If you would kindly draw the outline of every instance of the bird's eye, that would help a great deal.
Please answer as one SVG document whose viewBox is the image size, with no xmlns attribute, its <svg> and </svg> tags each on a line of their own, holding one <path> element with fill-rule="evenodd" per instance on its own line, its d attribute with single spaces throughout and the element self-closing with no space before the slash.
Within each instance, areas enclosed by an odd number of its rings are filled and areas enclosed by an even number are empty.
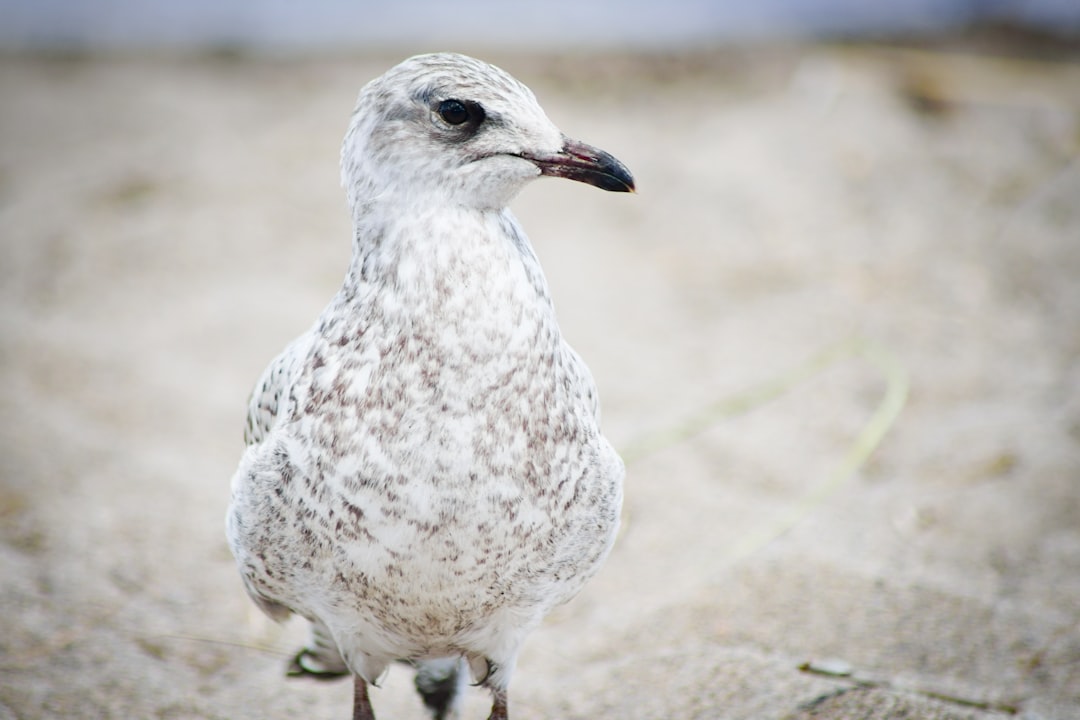
<svg viewBox="0 0 1080 720">
<path fill-rule="evenodd" d="M 449 99 L 441 102 L 438 107 L 438 113 L 443 120 L 450 125 L 457 126 L 467 122 L 471 119 L 478 121 L 482 119 L 482 115 L 478 118 L 474 118 L 475 110 L 471 110 L 469 106 L 474 106 L 476 110 L 480 109 L 472 103 L 465 103 L 459 100 L 453 99 Z"/>
</svg>

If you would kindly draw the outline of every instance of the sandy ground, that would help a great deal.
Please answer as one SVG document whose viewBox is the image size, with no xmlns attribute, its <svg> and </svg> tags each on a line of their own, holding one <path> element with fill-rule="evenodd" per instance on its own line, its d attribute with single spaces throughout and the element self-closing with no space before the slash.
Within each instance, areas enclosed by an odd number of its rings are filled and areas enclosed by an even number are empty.
<svg viewBox="0 0 1080 720">
<path fill-rule="evenodd" d="M 611 195 L 571 182 L 539 181 L 514 203 L 545 265 L 565 332 L 590 364 L 601 387 L 607 432 L 629 458 L 625 530 L 603 573 L 531 637 L 511 689 L 517 718 L 889 718 L 1080 718 L 1080 64 L 1066 60 L 1023 60 L 878 48 L 803 47 L 664 58 L 492 58 L 531 85 L 562 129 L 619 155 L 640 179 L 638 196 Z M 346 718 L 349 686 L 283 679 L 284 663 L 303 635 L 298 622 L 281 629 L 258 615 L 244 595 L 222 535 L 228 483 L 239 455 L 246 394 L 267 360 L 314 319 L 343 276 L 351 244 L 337 170 L 337 148 L 358 88 L 407 52 L 359 59 L 3 59 L 0 68 L 0 718 Z M 381 718 L 423 718 L 403 668 L 373 698 Z M 465 717 L 485 717 L 487 693 L 470 689 Z M 708 426 L 690 438 L 687 423 Z"/>
</svg>

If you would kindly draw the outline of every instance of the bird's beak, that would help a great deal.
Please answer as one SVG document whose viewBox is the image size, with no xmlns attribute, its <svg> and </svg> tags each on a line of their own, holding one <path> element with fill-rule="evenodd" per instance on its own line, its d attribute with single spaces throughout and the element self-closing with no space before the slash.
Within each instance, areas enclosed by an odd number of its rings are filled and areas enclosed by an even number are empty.
<svg viewBox="0 0 1080 720">
<path fill-rule="evenodd" d="M 629 170 L 617 159 L 605 151 L 575 140 L 564 138 L 564 145 L 558 153 L 544 155 L 536 154 L 523 154 L 524 157 L 534 163 L 540 170 L 542 175 L 565 178 L 586 183 L 607 191 L 618 192 L 635 192 L 634 180 Z"/>
</svg>

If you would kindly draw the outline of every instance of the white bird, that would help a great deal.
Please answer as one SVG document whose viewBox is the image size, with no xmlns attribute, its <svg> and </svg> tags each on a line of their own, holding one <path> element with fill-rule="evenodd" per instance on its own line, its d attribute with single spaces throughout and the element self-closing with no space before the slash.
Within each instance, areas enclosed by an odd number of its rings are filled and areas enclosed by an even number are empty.
<svg viewBox="0 0 1080 720">
<path fill-rule="evenodd" d="M 354 719 L 374 718 L 367 691 L 397 659 L 418 665 L 417 686 L 436 719 L 454 713 L 466 667 L 493 692 L 492 720 L 508 718 L 507 688 L 524 638 L 552 608 L 575 595 L 608 555 L 616 533 L 622 500 L 623 463 L 600 431 L 598 396 L 589 370 L 560 334 L 546 282 L 532 247 L 506 204 L 530 181 L 543 175 L 575 179 L 610 191 L 633 192 L 632 174 L 610 154 L 565 137 L 543 112 L 531 91 L 503 70 L 455 53 L 409 58 L 362 88 L 342 149 L 342 177 L 354 223 L 353 255 L 343 286 L 310 330 L 291 343 L 266 369 L 250 401 L 245 451 L 233 480 L 226 532 L 246 590 L 257 605 L 277 621 L 296 613 L 311 622 L 311 641 L 293 661 L 292 674 L 354 675 Z"/>
</svg>

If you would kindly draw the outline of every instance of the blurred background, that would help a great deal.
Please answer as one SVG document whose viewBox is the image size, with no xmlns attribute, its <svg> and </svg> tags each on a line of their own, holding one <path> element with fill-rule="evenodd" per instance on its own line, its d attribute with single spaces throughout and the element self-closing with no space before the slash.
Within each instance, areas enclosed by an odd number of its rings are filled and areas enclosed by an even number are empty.
<svg viewBox="0 0 1080 720">
<path fill-rule="evenodd" d="M 668 3 L 606 0 L 588 3 L 558 0 L 542 3 L 507 3 L 484 0 L 451 3 L 426 0 L 393 3 L 333 0 L 303 3 L 251 0 L 195 0 L 185 3 L 106 0 L 79 2 L 72 0 L 2 0 L 0 38 L 6 48 L 139 48 L 143 49 L 208 47 L 337 49 L 378 48 L 404 43 L 475 44 L 492 48 L 544 48 L 587 47 L 682 48 L 691 44 L 830 35 L 869 36 L 959 31 L 978 23 L 1004 23 L 1060 33 L 1080 31 L 1080 6 L 1073 0 L 904 0 L 900 2 L 864 2 L 860 0 L 764 0 L 752 3 L 681 0 Z"/>
<path fill-rule="evenodd" d="M 277 627 L 245 598 L 222 533 L 231 475 L 239 458 L 247 394 L 269 359 L 312 322 L 339 286 L 349 261 L 350 229 L 337 169 L 339 145 L 359 88 L 410 53 L 457 49 L 497 63 L 531 87 L 564 132 L 610 151 L 633 169 L 640 190 L 632 197 L 544 179 L 513 202 L 544 266 L 565 334 L 590 365 L 602 391 L 605 430 L 628 463 L 623 531 L 606 567 L 577 600 L 554 613 L 528 642 L 511 689 L 514 718 L 981 719 L 1074 720 L 1080 716 L 1080 10 L 1078 0 L 761 0 L 757 2 L 459 2 L 0 0 L 0 718 L 347 718 L 351 698 L 347 686 L 284 680 L 282 668 L 304 639 L 300 623 Z M 396 667 L 372 699 L 379 717 L 424 718 L 406 669 Z M 472 689 L 463 717 L 484 717 L 490 701 Z"/>
</svg>

